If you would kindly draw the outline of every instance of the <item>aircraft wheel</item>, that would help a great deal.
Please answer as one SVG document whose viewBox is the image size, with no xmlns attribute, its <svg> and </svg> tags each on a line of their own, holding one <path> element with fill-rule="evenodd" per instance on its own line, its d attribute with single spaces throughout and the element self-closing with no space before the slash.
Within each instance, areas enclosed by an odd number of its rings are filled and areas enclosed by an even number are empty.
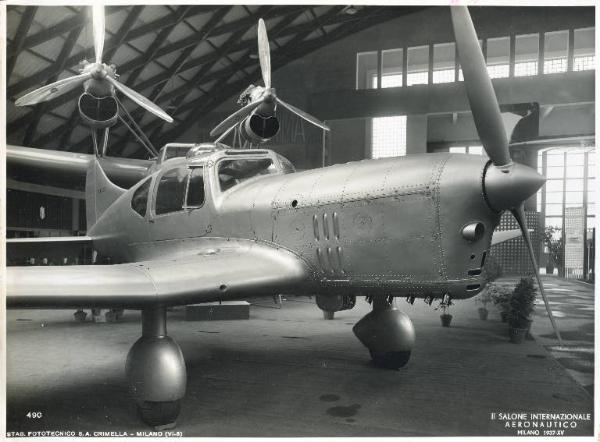
<svg viewBox="0 0 600 442">
<path fill-rule="evenodd" d="M 397 370 L 407 364 L 410 358 L 411 351 L 403 351 L 381 352 L 375 352 L 370 350 L 371 357 L 374 363 L 378 366 L 384 368 Z"/>
<path fill-rule="evenodd" d="M 137 407 L 139 415 L 144 422 L 153 427 L 159 427 L 166 429 L 174 427 L 181 408 L 180 400 L 165 402 L 160 402 L 144 401 L 138 402 Z"/>
</svg>

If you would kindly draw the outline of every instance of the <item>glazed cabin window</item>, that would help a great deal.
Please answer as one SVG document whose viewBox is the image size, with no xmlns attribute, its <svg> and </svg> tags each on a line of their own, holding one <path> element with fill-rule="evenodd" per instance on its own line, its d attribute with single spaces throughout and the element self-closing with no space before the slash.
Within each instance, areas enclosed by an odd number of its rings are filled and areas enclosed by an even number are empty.
<svg viewBox="0 0 600 442">
<path fill-rule="evenodd" d="M 273 161 L 269 158 L 263 158 L 259 159 L 246 159 L 224 160 L 219 163 L 218 170 L 219 181 L 221 190 L 225 191 L 245 181 L 257 176 L 272 174 L 277 173 L 278 169 L 274 166 Z"/>
<path fill-rule="evenodd" d="M 196 208 L 202 206 L 204 202 L 205 198 L 205 194 L 203 174 L 203 168 L 199 167 L 196 167 L 191 169 L 189 176 L 187 193 L 186 202 L 186 208 Z"/>
<path fill-rule="evenodd" d="M 181 157 L 186 157 L 187 153 L 188 153 L 192 146 L 167 146 L 165 152 L 164 156 L 164 160 L 167 160 L 172 158 Z"/>
<path fill-rule="evenodd" d="M 167 171 L 160 179 L 156 196 L 156 202 L 155 213 L 159 215 L 183 210 L 185 208 L 196 208 L 203 205 L 205 197 L 203 174 L 203 168 L 199 167 L 189 168 L 183 167 Z"/>
<path fill-rule="evenodd" d="M 178 211 L 183 209 L 183 203 L 186 189 L 188 170 L 186 166 L 181 168 L 173 169 L 165 173 L 160 179 L 157 190 L 155 211 L 157 215 Z"/>
<path fill-rule="evenodd" d="M 296 170 L 293 164 L 288 159 L 283 156 L 279 154 L 276 154 L 276 156 L 279 161 L 283 174 L 285 174 L 294 173 Z"/>
<path fill-rule="evenodd" d="M 149 177 L 145 182 L 138 187 L 134 192 L 131 201 L 131 208 L 141 216 L 144 217 L 147 209 L 148 196 L 151 180 Z"/>
</svg>

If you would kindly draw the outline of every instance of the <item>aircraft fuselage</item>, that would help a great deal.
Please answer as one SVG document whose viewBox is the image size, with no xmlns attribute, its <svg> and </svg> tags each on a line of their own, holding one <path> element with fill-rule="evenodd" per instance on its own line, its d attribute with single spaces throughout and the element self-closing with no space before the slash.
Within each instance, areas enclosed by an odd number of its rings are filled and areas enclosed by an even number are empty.
<svg viewBox="0 0 600 442">
<path fill-rule="evenodd" d="M 228 161 L 270 161 L 278 168 L 277 156 L 269 150 L 255 151 L 218 151 L 192 159 L 178 158 L 165 162 L 160 169 L 151 175 L 146 210 L 143 216 L 132 210 L 132 197 L 144 181 L 129 189 L 106 211 L 88 234 L 99 239 L 93 243 L 102 255 L 111 257 L 112 262 L 133 262 L 191 253 L 206 253 L 237 241 L 251 241 L 290 251 L 309 266 L 311 277 L 298 291 L 364 295 L 377 293 L 421 297 L 451 293 L 453 298 L 468 298 L 478 293 L 484 286 L 482 269 L 499 216 L 485 201 L 483 184 L 486 162 L 484 157 L 453 154 L 430 154 L 355 162 L 288 174 L 277 171 L 273 174 L 255 176 L 227 189 L 223 188 L 221 168 Z M 157 186 L 174 169 L 184 170 L 201 168 L 204 185 L 204 200 L 201 206 L 167 212 L 157 207 Z M 477 227 L 477 239 L 464 236 L 465 226 Z"/>
</svg>

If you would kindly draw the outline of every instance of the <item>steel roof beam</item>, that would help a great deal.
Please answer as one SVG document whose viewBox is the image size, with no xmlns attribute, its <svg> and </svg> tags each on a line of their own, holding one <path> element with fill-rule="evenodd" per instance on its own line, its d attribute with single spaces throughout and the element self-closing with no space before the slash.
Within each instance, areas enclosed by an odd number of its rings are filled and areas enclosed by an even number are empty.
<svg viewBox="0 0 600 442">
<path fill-rule="evenodd" d="M 85 7 L 82 7 L 78 13 L 50 27 L 30 36 L 25 39 L 22 49 L 28 49 L 72 31 L 77 28 L 81 28 L 85 24 L 87 12 Z M 106 13 L 108 15 L 112 15 L 128 7 L 126 6 L 115 6 L 108 9 Z"/>
<path fill-rule="evenodd" d="M 270 35 L 276 36 L 280 31 L 284 29 L 300 15 L 306 10 L 303 7 L 301 10 L 297 10 L 287 15 L 270 30 Z M 160 121 L 153 131 L 150 137 L 152 138 L 157 136 L 165 125 Z M 243 54 L 240 58 L 240 60 L 248 60 L 252 63 L 255 63 L 255 60 L 249 60 L 249 56 L 255 49 L 250 49 Z M 190 84 L 195 84 L 196 89 L 198 86 L 198 82 L 207 76 L 204 74 L 211 69 L 206 69 L 205 73 L 200 74 L 196 82 L 190 82 Z M 184 97 L 185 93 L 177 96 L 175 99 L 179 99 Z M 211 67 L 215 64 L 214 63 L 209 66 Z M 182 103 L 178 103 L 177 106 L 178 106 Z"/>
<path fill-rule="evenodd" d="M 159 59 L 158 50 L 167 39 L 175 27 L 182 22 L 191 9 L 191 6 L 180 6 L 175 12 L 177 15 L 177 20 L 169 25 L 162 28 L 158 34 L 145 52 L 144 56 L 146 57 L 147 63 L 134 69 L 127 78 L 127 82 L 133 87 L 133 85 L 139 75 L 147 65 L 157 58 Z"/>
<path fill-rule="evenodd" d="M 376 24 L 387 21 L 395 17 L 388 14 L 382 13 L 381 9 L 376 10 L 370 9 L 365 13 L 361 14 L 361 20 L 356 23 L 354 27 L 345 27 L 337 28 L 325 36 L 300 44 L 290 41 L 281 48 L 281 57 L 275 57 L 272 61 L 274 70 L 281 67 L 294 59 L 305 55 L 318 48 Z M 233 95 L 247 84 L 261 77 L 260 70 L 249 75 L 245 78 L 229 85 L 219 94 L 209 101 L 205 101 L 202 103 L 198 100 L 194 100 L 194 105 L 190 102 L 189 106 L 192 107 L 199 105 L 193 113 L 185 119 L 177 127 L 162 135 L 156 143 L 160 144 L 167 140 L 176 139 L 177 135 L 183 133 L 202 116 L 207 114 L 210 108 L 222 103 L 222 101 Z M 404 12 L 404 15 L 415 11 L 412 9 Z M 188 103 L 181 108 L 182 112 Z"/>
<path fill-rule="evenodd" d="M 10 78 L 19 54 L 24 45 L 25 39 L 28 33 L 38 8 L 37 6 L 26 7 L 21 17 L 21 19 L 12 43 L 7 49 L 8 60 L 7 61 L 7 69 L 6 78 Z"/>
<path fill-rule="evenodd" d="M 8 88 L 7 95 L 9 97 L 16 95 L 30 87 L 41 83 L 50 76 L 55 74 L 56 68 L 51 65 L 35 74 L 20 81 L 14 85 Z M 162 28 L 176 21 L 178 17 L 176 11 L 170 14 L 131 30 L 128 35 L 128 40 L 133 40 L 149 33 L 153 33 Z M 88 55 L 88 50 L 83 50 L 69 57 L 66 63 L 66 68 L 71 68 L 75 66 Z M 213 11 L 215 7 L 199 6 L 194 6 L 189 15 L 197 15 L 209 11 Z M 117 38 L 112 38 L 105 42 L 105 51 L 118 46 L 123 42 L 117 43 Z M 78 15 L 79 27 L 82 27 L 85 21 L 81 15 L 83 12 Z M 114 8 L 121 9 L 125 7 L 111 7 L 107 9 L 107 14 L 115 13 Z M 42 41 L 46 41 L 55 37 L 49 37 Z M 57 35 L 60 35 L 66 31 L 63 31 Z M 25 44 L 24 49 L 28 48 Z"/>
<path fill-rule="evenodd" d="M 167 71 L 168 79 L 163 82 L 156 85 L 148 98 L 152 101 L 156 100 L 170 80 L 178 73 L 180 69 L 194 49 L 201 44 L 204 40 L 210 36 L 212 31 L 230 10 L 232 6 L 217 10 L 195 35 L 196 37 L 196 45 L 186 47 Z M 120 153 L 124 153 L 131 135 L 127 133 L 124 140 L 120 140 L 122 146 Z M 142 109 L 139 109 L 132 113 L 134 119 L 139 119 L 143 114 Z M 143 90 L 141 83 L 135 86 L 136 90 Z"/>
<path fill-rule="evenodd" d="M 73 49 L 83 28 L 79 27 L 72 30 L 65 41 L 57 60 L 58 72 L 62 71 L 69 55 Z M 28 127 L 23 140 L 23 145 L 30 145 L 36 132 L 39 123 L 46 110 L 47 103 L 41 103 L 36 106 L 32 120 Z M 58 74 L 47 80 L 46 84 L 50 84 L 58 80 Z"/>
</svg>

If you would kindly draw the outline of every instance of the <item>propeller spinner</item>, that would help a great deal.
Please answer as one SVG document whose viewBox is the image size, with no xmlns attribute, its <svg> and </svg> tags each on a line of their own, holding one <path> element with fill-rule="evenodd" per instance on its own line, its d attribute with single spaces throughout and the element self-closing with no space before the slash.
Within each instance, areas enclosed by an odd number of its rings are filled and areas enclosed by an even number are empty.
<svg viewBox="0 0 600 442">
<path fill-rule="evenodd" d="M 278 104 L 310 123 L 324 130 L 331 130 L 326 124 L 307 113 L 284 101 L 276 95 L 275 89 L 271 87 L 271 67 L 269 42 L 265 24 L 262 18 L 258 21 L 258 54 L 260 66 L 264 87 L 256 86 L 249 92 L 250 102 L 240 109 L 225 119 L 210 132 L 210 136 L 216 136 L 222 134 L 226 134 L 252 114 L 258 114 L 264 119 L 274 116 Z"/>
<path fill-rule="evenodd" d="M 158 106 L 138 93 L 117 81 L 114 69 L 102 62 L 102 57 L 105 35 L 105 15 L 103 6 L 95 3 L 92 7 L 92 17 L 95 59 L 94 63 L 85 63 L 79 75 L 66 78 L 37 89 L 17 99 L 15 103 L 18 106 L 34 105 L 57 97 L 79 86 L 83 85 L 86 91 L 99 98 L 114 94 L 115 88 L 143 108 L 168 122 L 173 122 L 172 118 Z"/>
<path fill-rule="evenodd" d="M 562 344 L 562 339 L 544 290 L 527 225 L 524 208 L 524 201 L 535 193 L 545 183 L 545 178 L 529 167 L 514 163 L 510 157 L 509 144 L 505 131 L 497 99 L 480 49 L 477 36 L 467 6 L 453 6 L 451 10 L 452 22 L 460 61 L 462 66 L 467 94 L 477 131 L 485 150 L 491 161 L 484 177 L 484 187 L 486 198 L 491 208 L 497 211 L 510 210 L 519 225 L 526 244 L 548 315 L 560 343 Z"/>
</svg>

